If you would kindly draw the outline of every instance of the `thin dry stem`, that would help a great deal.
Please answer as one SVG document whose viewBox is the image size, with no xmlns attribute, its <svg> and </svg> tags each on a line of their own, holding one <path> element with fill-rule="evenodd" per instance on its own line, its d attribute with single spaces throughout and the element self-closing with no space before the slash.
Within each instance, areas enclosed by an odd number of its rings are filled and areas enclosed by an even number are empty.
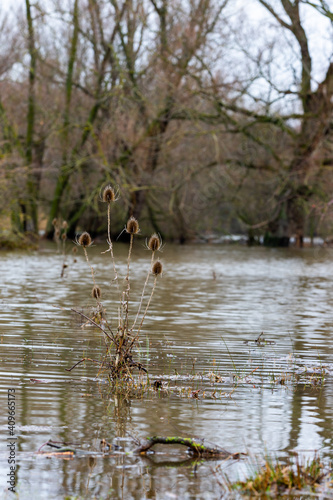
<svg viewBox="0 0 333 500">
<path fill-rule="evenodd" d="M 154 280 L 154 282 L 150 297 L 149 298 L 147 305 L 145 310 L 140 324 L 138 330 L 137 335 L 139 335 L 141 329 L 145 318 L 147 313 L 153 296 L 157 281 L 157 275 Z"/>
<path fill-rule="evenodd" d="M 130 262 L 133 245 L 133 240 L 134 236 L 132 233 L 130 236 L 130 242 L 128 255 L 127 264 L 127 274 L 125 279 L 127 286 L 125 293 L 126 294 L 125 309 L 124 333 L 124 335 L 126 335 L 128 328 L 129 303 L 130 287 L 129 273 L 130 269 Z"/>
<path fill-rule="evenodd" d="M 134 322 L 130 330 L 131 331 L 133 331 L 134 328 L 138 319 L 139 315 L 141 311 L 142 305 L 143 303 L 145 290 L 148 283 L 151 272 L 152 265 L 153 265 L 155 251 L 152 252 L 151 264 L 149 268 L 145 282 L 143 288 L 139 306 L 138 309 Z"/>
<path fill-rule="evenodd" d="M 114 345 L 116 344 L 116 340 L 113 333 L 111 328 L 107 320 L 105 320 L 106 324 L 109 329 L 111 335 L 108 334 L 103 327 L 96 322 L 91 318 L 90 318 L 83 313 L 73 308 L 71 310 L 87 320 L 87 323 L 90 323 L 101 330 L 102 331 L 104 335 L 103 337 L 107 348 L 107 352 L 106 355 L 109 354 L 110 360 L 112 364 L 112 357 L 111 353 L 109 349 L 109 345 L 107 343 L 106 336 Z"/>
<path fill-rule="evenodd" d="M 108 242 L 110 246 L 112 247 L 111 234 L 111 206 L 112 205 L 108 204 L 107 214 L 108 220 Z M 111 247 L 110 249 L 111 252 Z M 112 253 L 111 254 L 112 256 Z"/>
<path fill-rule="evenodd" d="M 115 278 L 114 279 L 116 283 L 118 291 L 119 292 L 120 292 L 118 278 L 118 274 L 116 268 L 114 255 L 113 250 L 113 246 L 111 236 L 111 204 L 108 204 L 107 216 L 108 218 L 108 243 L 111 257 L 112 261 Z"/>
<path fill-rule="evenodd" d="M 138 338 L 143 324 L 145 318 L 149 308 L 154 292 L 156 286 L 157 280 L 158 277 L 156 276 L 154 280 L 154 282 L 152 290 L 142 318 L 137 332 L 135 336 L 127 349 L 126 353 L 130 352 L 134 344 Z"/>
<path fill-rule="evenodd" d="M 132 233 L 130 236 L 130 243 L 128 256 L 127 263 L 127 273 L 126 280 L 130 279 L 129 278 L 130 261 L 133 245 L 133 240 L 134 236 Z"/>
<path fill-rule="evenodd" d="M 95 363 L 100 364 L 100 362 L 96 360 L 89 358 L 83 358 L 83 359 L 76 363 L 70 368 L 68 369 L 64 369 L 67 371 L 71 371 L 77 366 L 81 363 L 85 361 L 91 361 Z"/>
<path fill-rule="evenodd" d="M 86 247 L 83 247 L 84 252 L 85 254 L 86 260 L 91 270 L 92 277 L 94 285 L 95 286 L 97 286 L 96 283 L 95 279 L 94 270 L 90 263 L 87 252 Z M 100 310 L 102 310 L 102 305 L 100 299 L 96 297 L 96 301 Z"/>
<path fill-rule="evenodd" d="M 122 312 L 121 303 L 120 306 L 118 308 L 118 328 L 121 329 L 122 323 L 121 310 Z"/>
<path fill-rule="evenodd" d="M 107 323 L 111 334 L 111 336 L 106 332 L 104 328 L 103 328 L 97 323 L 92 319 L 90 318 L 80 311 L 77 310 L 73 308 L 71 308 L 71 312 L 72 311 L 84 318 L 89 322 L 98 328 L 114 343 L 115 343 L 114 335 L 111 329 Z"/>
<path fill-rule="evenodd" d="M 108 346 L 107 345 L 107 350 L 102 362 L 102 364 L 101 364 L 97 374 L 96 377 L 97 378 L 99 376 L 100 372 L 102 369 L 106 359 L 108 355 L 109 355 L 111 362 L 113 361 L 112 358 L 112 356 Z"/>
<path fill-rule="evenodd" d="M 83 247 L 84 252 L 86 260 L 91 270 L 92 277 L 94 285 L 94 286 L 98 286 L 96 284 L 94 272 L 93 268 L 90 263 L 88 256 L 88 254 L 86 248 L 87 247 Z"/>
</svg>

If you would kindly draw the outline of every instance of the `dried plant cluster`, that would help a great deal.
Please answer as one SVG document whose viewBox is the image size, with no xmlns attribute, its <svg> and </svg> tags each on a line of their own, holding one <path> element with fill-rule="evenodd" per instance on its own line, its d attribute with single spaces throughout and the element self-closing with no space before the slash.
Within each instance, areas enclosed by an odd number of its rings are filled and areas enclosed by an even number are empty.
<svg viewBox="0 0 333 500">
<path fill-rule="evenodd" d="M 146 370 L 140 363 L 133 360 L 133 350 L 137 344 L 143 324 L 149 308 L 156 286 L 158 278 L 162 275 L 163 269 L 162 261 L 155 259 L 156 252 L 160 250 L 162 245 L 161 237 L 154 233 L 145 243 L 151 254 L 151 259 L 136 313 L 135 318 L 131 320 L 130 313 L 130 295 L 131 291 L 130 268 L 133 245 L 135 236 L 140 232 L 139 222 L 134 217 L 130 217 L 127 222 L 124 231 L 129 234 L 129 244 L 126 275 L 124 279 L 120 279 L 117 269 L 111 236 L 111 205 L 118 200 L 118 193 L 111 185 L 107 185 L 102 191 L 101 200 L 107 204 L 108 249 L 104 253 L 110 253 L 113 271 L 113 279 L 118 295 L 118 311 L 116 324 L 111 324 L 102 303 L 102 291 L 96 280 L 95 274 L 89 258 L 88 251 L 93 242 L 89 232 L 84 232 L 76 238 L 77 245 L 82 247 L 87 263 L 90 268 L 93 284 L 91 295 L 96 301 L 97 306 L 96 313 L 92 319 L 78 311 L 74 310 L 102 332 L 106 345 L 106 353 L 100 367 L 107 370 L 109 375 L 113 380 L 125 377 L 131 377 L 134 369 L 146 372 Z M 154 280 L 147 295 L 146 293 L 150 277 Z"/>
<path fill-rule="evenodd" d="M 328 467 L 317 454 L 308 460 L 302 459 L 297 453 L 293 464 L 290 459 L 286 465 L 279 462 L 273 463 L 271 459 L 267 457 L 264 465 L 254 472 L 252 476 L 244 481 L 239 481 L 232 484 L 225 476 L 227 489 L 231 491 L 237 490 L 240 493 L 259 498 L 267 497 L 274 498 L 290 495 L 289 498 L 298 496 L 296 492 L 302 492 L 306 498 L 313 496 L 317 496 L 316 491 L 326 483 L 326 488 L 331 489 L 333 479 L 331 463 Z"/>
</svg>

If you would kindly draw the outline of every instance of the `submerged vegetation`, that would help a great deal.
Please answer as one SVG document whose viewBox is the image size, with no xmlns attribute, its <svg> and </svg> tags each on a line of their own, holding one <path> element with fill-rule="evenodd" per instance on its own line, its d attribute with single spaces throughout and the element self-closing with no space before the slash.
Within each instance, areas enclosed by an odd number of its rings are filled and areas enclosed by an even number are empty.
<svg viewBox="0 0 333 500">
<path fill-rule="evenodd" d="M 307 493 L 314 493 L 319 487 L 324 485 L 327 488 L 331 488 L 333 484 L 333 476 L 331 463 L 328 467 L 318 455 L 308 459 L 302 459 L 297 453 L 294 461 L 289 460 L 285 465 L 278 461 L 275 464 L 270 458 L 266 458 L 264 465 L 257 470 L 247 480 L 232 483 L 225 477 L 227 487 L 229 491 L 237 491 L 247 495 L 258 497 L 267 496 L 273 498 L 282 495 L 294 495 L 298 492 Z"/>
<path fill-rule="evenodd" d="M 93 244 L 90 234 L 86 231 L 76 238 L 76 244 L 82 248 L 88 265 L 90 269 L 93 284 L 91 295 L 96 301 L 96 309 L 93 319 L 81 312 L 71 309 L 85 319 L 87 323 L 96 327 L 102 332 L 106 347 L 104 358 L 100 365 L 100 370 L 106 370 L 109 377 L 114 380 L 120 378 L 131 379 L 134 368 L 140 371 L 148 372 L 141 364 L 133 359 L 133 352 L 139 340 L 141 330 L 146 316 L 159 278 L 163 272 L 163 266 L 160 260 L 155 260 L 155 253 L 161 249 L 162 243 L 161 237 L 155 233 L 146 241 L 146 246 L 151 252 L 151 259 L 134 320 L 131 319 L 130 311 L 131 303 L 131 289 L 130 268 L 134 238 L 140 231 L 139 223 L 135 217 L 131 216 L 126 223 L 124 230 L 129 236 L 129 244 L 126 271 L 126 275 L 122 280 L 118 273 L 111 235 L 111 204 L 118 200 L 119 194 L 111 185 L 107 185 L 102 191 L 101 200 L 107 204 L 108 249 L 104 253 L 110 253 L 114 275 L 110 284 L 115 287 L 118 299 L 117 323 L 111 323 L 102 303 L 102 291 L 96 280 L 95 272 L 88 255 L 88 250 Z M 150 277 L 153 277 L 153 282 L 147 297 L 146 292 Z M 70 370 L 82 362 L 91 358 L 85 358 L 73 366 Z"/>
</svg>

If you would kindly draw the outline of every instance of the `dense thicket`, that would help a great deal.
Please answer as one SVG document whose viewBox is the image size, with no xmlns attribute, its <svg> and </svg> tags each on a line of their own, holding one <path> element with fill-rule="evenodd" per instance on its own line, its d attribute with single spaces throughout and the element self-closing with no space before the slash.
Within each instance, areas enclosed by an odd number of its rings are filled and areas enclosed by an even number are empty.
<svg viewBox="0 0 333 500">
<path fill-rule="evenodd" d="M 263 235 L 267 244 L 287 244 L 292 235 L 301 246 L 304 234 L 329 236 L 332 230 L 332 121 L 333 89 L 332 34 L 333 14 L 325 0 L 254 0 L 250 2 L 217 0 L 54 0 L 46 2 L 27 0 L 15 13 L 0 12 L 0 208 L 2 236 L 36 234 L 43 229 L 49 237 L 53 231 L 52 220 L 56 217 L 68 220 L 71 234 L 83 228 L 97 234 L 106 230 L 99 200 L 101 186 L 110 182 L 118 187 L 122 195 L 113 216 L 113 231 L 120 232 L 128 215 L 139 217 L 144 231 L 154 230 L 166 237 L 185 240 L 232 232 L 243 232 L 251 238 Z"/>
</svg>

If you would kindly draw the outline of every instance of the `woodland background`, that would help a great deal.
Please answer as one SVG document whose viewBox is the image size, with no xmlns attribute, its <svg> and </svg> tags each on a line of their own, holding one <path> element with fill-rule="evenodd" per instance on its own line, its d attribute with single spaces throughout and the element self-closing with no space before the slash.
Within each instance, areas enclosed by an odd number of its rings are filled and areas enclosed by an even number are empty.
<svg viewBox="0 0 333 500">
<path fill-rule="evenodd" d="M 24 0 L 21 5 L 0 10 L 0 238 L 3 243 L 32 240 L 42 233 L 52 238 L 54 217 L 68 221 L 70 236 L 84 229 L 95 235 L 106 233 L 105 207 L 100 201 L 100 189 L 108 183 L 118 187 L 122 197 L 113 205 L 112 232 L 119 235 L 129 214 L 139 218 L 143 234 L 157 231 L 165 238 L 182 242 L 233 233 L 244 233 L 252 243 L 260 239 L 270 245 L 288 245 L 292 236 L 301 247 L 304 236 L 330 238 L 333 233 L 333 57 L 333 4 L 323 0 L 253 0 L 246 2 L 239 0 Z"/>
</svg>

